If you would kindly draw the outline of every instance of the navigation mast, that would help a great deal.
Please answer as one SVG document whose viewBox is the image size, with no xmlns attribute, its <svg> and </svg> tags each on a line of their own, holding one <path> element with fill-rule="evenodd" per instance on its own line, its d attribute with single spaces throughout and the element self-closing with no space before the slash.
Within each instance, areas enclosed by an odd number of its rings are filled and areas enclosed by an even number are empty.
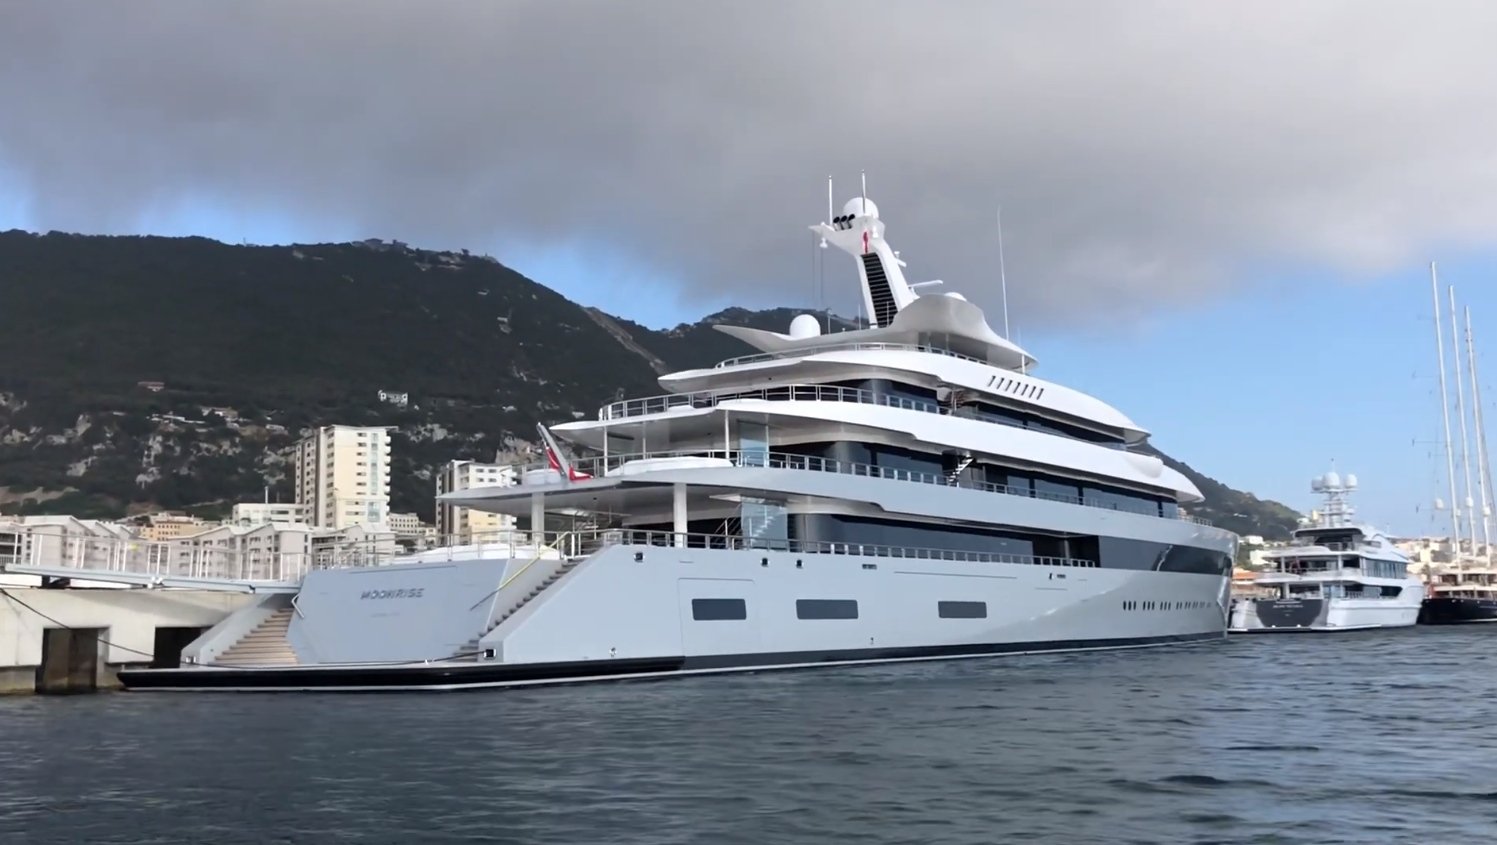
<svg viewBox="0 0 1497 845">
<path fill-rule="evenodd" d="M 1492 496 L 1490 468 L 1490 456 L 1487 448 L 1480 390 L 1474 346 L 1470 309 L 1466 306 L 1465 312 L 1467 353 L 1472 391 L 1474 421 L 1476 429 L 1476 443 L 1478 456 L 1477 475 L 1480 492 L 1482 539 L 1484 557 L 1491 559 L 1491 534 Z"/>
<path fill-rule="evenodd" d="M 1449 295 L 1451 335 L 1456 393 L 1456 407 L 1461 438 L 1460 444 L 1465 486 L 1463 502 L 1466 508 L 1467 520 L 1466 526 L 1470 544 L 1469 552 L 1474 556 L 1476 548 L 1475 512 L 1471 466 L 1471 452 L 1464 398 L 1464 392 L 1461 357 L 1458 345 L 1459 332 L 1456 311 L 1456 301 L 1454 287 L 1450 285 L 1447 289 Z M 1464 557 L 1458 568 L 1463 572 L 1465 568 Z"/>
<path fill-rule="evenodd" d="M 1450 494 L 1452 558 L 1459 558 L 1460 519 L 1452 444 L 1446 374 L 1446 362 L 1443 337 L 1443 328 L 1436 263 L 1432 261 L 1430 267 L 1437 347 L 1440 399 L 1444 432 L 1444 447 Z M 1430 567 L 1425 567 L 1426 582 L 1430 581 Z"/>
</svg>

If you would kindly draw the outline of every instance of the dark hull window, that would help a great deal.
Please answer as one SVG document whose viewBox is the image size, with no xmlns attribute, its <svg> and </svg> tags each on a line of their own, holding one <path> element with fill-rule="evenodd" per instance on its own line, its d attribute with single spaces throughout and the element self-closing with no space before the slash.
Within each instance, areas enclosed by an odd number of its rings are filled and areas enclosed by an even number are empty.
<svg viewBox="0 0 1497 845">
<path fill-rule="evenodd" d="M 1082 482 L 1028 470 L 1021 470 L 978 461 L 968 466 L 959 477 L 962 483 L 978 482 L 996 485 L 1008 493 L 1070 503 L 1081 502 L 1091 506 L 1155 516 L 1177 517 L 1177 504 L 1160 495 L 1115 488 L 1093 482 Z M 952 467 L 952 457 L 879 444 L 844 442 L 793 444 L 775 448 L 784 453 L 820 458 L 839 463 L 814 467 L 868 474 L 867 466 L 879 468 L 876 474 L 894 478 L 909 476 L 929 480 L 949 477 Z"/>
<path fill-rule="evenodd" d="M 692 600 L 692 611 L 694 620 L 703 621 L 747 620 L 746 601 L 742 599 L 708 598 L 698 598 Z"/>
<path fill-rule="evenodd" d="M 959 619 L 978 619 L 987 618 L 987 608 L 985 602 L 962 601 L 939 601 L 938 606 L 938 614 L 940 618 Z"/>
<path fill-rule="evenodd" d="M 797 618 L 802 619 L 830 619 L 845 620 L 858 618 L 858 603 L 854 600 L 801 599 L 796 602 Z"/>
<path fill-rule="evenodd" d="M 913 549 L 935 549 L 989 554 L 1038 555 L 1063 556 L 1063 550 L 1046 543 L 1046 539 L 960 526 L 943 526 L 913 523 L 898 523 L 871 518 L 821 514 L 793 516 L 796 527 L 794 536 L 804 541 L 856 545 L 863 544 Z"/>
<path fill-rule="evenodd" d="M 1102 568 L 1223 575 L 1230 571 L 1231 559 L 1226 553 L 1209 549 L 1111 537 L 1081 538 L 1073 541 L 1076 556 L 1099 561 Z"/>
</svg>

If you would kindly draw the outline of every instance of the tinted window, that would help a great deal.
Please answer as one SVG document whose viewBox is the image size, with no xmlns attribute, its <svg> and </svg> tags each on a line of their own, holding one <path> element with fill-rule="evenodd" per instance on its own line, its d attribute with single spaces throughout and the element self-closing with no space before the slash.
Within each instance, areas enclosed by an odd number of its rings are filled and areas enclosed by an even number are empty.
<svg viewBox="0 0 1497 845">
<path fill-rule="evenodd" d="M 692 611 L 694 619 L 700 621 L 733 620 L 746 620 L 746 601 L 742 599 L 716 598 L 698 598 L 692 600 Z"/>
<path fill-rule="evenodd" d="M 797 617 L 801 619 L 858 619 L 858 606 L 856 600 L 801 599 L 796 602 Z"/>
<path fill-rule="evenodd" d="M 976 619 L 987 617 L 987 608 L 985 602 L 959 601 L 939 601 L 938 606 L 938 613 L 940 618 Z"/>
<path fill-rule="evenodd" d="M 1152 498 L 1140 493 L 1127 492 L 1103 487 L 1085 486 L 1083 490 L 1083 502 L 1090 506 L 1150 515 L 1160 515 L 1159 500 Z"/>
<path fill-rule="evenodd" d="M 1035 555 L 1033 539 L 1025 536 L 959 526 L 942 526 L 913 523 L 893 523 L 870 518 L 823 514 L 792 516 L 797 523 L 794 536 L 802 540 L 855 545 L 864 544 L 912 549 L 931 549 L 996 554 Z"/>
<path fill-rule="evenodd" d="M 1033 482 L 1034 496 L 1038 498 L 1061 501 L 1074 502 L 1079 500 L 1079 486 L 1073 482 L 1062 482 L 1058 480 L 1045 478 L 1036 476 Z"/>
</svg>

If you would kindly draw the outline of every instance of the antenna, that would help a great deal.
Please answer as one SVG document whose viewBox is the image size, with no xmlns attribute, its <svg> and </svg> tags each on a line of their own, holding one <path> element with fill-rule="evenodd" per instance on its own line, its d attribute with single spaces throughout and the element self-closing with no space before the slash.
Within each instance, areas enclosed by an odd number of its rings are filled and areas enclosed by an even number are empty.
<svg viewBox="0 0 1497 845">
<path fill-rule="evenodd" d="M 1006 278 L 1001 217 L 1001 204 L 997 210 L 998 255 L 1000 264 L 1000 281 L 1002 296 L 1002 305 L 1004 325 L 1004 337 L 1006 341 L 1011 338 L 1010 334 L 1008 304 L 1006 288 Z"/>
<path fill-rule="evenodd" d="M 1490 521 L 1492 498 L 1489 456 L 1486 442 L 1476 358 L 1474 352 L 1474 342 L 1471 324 L 1470 308 L 1466 306 L 1465 313 L 1467 350 L 1472 392 L 1474 420 L 1476 429 L 1476 441 L 1478 457 L 1477 474 L 1480 496 L 1482 539 L 1485 556 L 1490 560 L 1491 548 Z"/>
<path fill-rule="evenodd" d="M 866 171 L 860 171 L 862 187 L 861 199 L 862 203 L 861 209 L 861 213 L 866 215 L 867 209 Z"/>
<path fill-rule="evenodd" d="M 827 196 L 828 202 L 828 206 L 827 225 L 831 225 L 834 215 L 833 176 L 829 175 L 827 180 L 828 192 Z M 828 246 L 824 235 L 820 240 L 820 247 L 825 250 Z"/>
<path fill-rule="evenodd" d="M 1430 268 L 1437 345 L 1439 381 L 1442 417 L 1444 430 L 1444 448 L 1451 501 L 1452 539 L 1452 557 L 1458 558 L 1459 552 L 1460 521 L 1452 447 L 1443 338 L 1443 323 L 1441 317 L 1436 263 L 1431 261 Z M 1428 583 L 1430 574 L 1427 568 L 1426 580 Z"/>
<path fill-rule="evenodd" d="M 1476 548 L 1476 536 L 1471 467 L 1471 454 L 1466 412 L 1465 408 L 1461 358 L 1458 345 L 1458 330 L 1455 293 L 1453 286 L 1448 286 L 1450 308 L 1449 312 L 1457 402 L 1456 410 L 1459 419 L 1461 458 L 1464 472 L 1465 494 L 1463 501 L 1467 512 L 1467 530 L 1470 541 L 1470 552 L 1474 555 Z M 1459 568 L 1464 569 L 1464 561 Z"/>
</svg>

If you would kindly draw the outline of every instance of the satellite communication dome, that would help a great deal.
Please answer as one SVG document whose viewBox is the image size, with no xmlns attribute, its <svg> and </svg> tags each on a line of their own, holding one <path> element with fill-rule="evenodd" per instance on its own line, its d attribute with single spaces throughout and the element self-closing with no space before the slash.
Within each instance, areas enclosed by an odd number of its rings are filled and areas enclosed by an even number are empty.
<svg viewBox="0 0 1497 845">
<path fill-rule="evenodd" d="M 876 218 L 879 216 L 876 204 L 872 201 L 859 197 L 848 201 L 845 205 L 843 211 L 844 215 L 865 216 Z"/>
<path fill-rule="evenodd" d="M 1325 474 L 1323 478 L 1323 484 L 1327 489 L 1334 488 L 1340 488 L 1342 485 L 1342 479 L 1336 472 L 1332 471 Z"/>
<path fill-rule="evenodd" d="M 1324 477 L 1312 478 L 1310 485 L 1313 492 L 1323 492 L 1325 488 Z"/>
<path fill-rule="evenodd" d="M 789 334 L 792 338 L 801 339 L 811 338 L 819 336 L 821 332 L 821 327 L 818 318 L 809 314 L 800 314 L 792 319 L 789 329 Z"/>
<path fill-rule="evenodd" d="M 1352 474 L 1348 474 L 1345 479 L 1345 487 L 1349 490 L 1353 490 L 1357 488 L 1358 484 L 1357 477 Z"/>
<path fill-rule="evenodd" d="M 947 292 L 942 295 L 954 299 L 961 301 L 967 301 L 965 296 L 958 292 Z"/>
</svg>

